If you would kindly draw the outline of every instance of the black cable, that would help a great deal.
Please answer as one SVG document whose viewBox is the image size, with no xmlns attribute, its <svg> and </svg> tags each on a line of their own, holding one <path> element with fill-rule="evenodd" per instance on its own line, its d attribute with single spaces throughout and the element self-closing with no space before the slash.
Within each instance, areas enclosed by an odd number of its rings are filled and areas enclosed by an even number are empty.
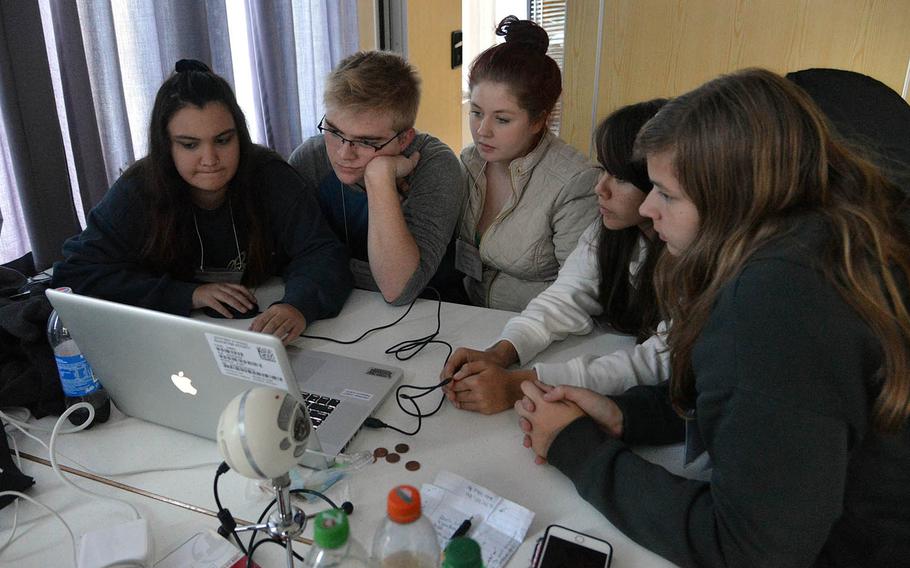
<svg viewBox="0 0 910 568">
<path fill-rule="evenodd" d="M 448 349 L 448 353 L 445 359 L 446 363 L 453 352 L 452 346 L 444 341 L 436 340 L 441 328 L 441 294 L 434 288 L 426 288 L 427 291 L 432 291 L 437 296 L 437 315 L 436 313 L 437 325 L 435 331 L 427 336 L 415 339 L 403 341 L 387 349 L 384 353 L 394 355 L 399 361 L 405 361 L 415 356 L 427 346 L 433 343 L 445 345 Z M 401 353 L 407 353 L 404 357 Z"/>
<path fill-rule="evenodd" d="M 247 549 L 243 544 L 236 531 L 236 522 L 229 510 L 223 507 L 220 500 L 218 486 L 219 477 L 231 469 L 226 462 L 222 462 L 217 469 L 213 484 L 214 499 L 217 507 L 217 517 L 221 524 L 217 531 L 221 536 L 228 540 L 232 534 L 238 546 L 245 555 L 247 554 Z"/>
<path fill-rule="evenodd" d="M 396 390 L 396 401 L 400 409 L 406 414 L 418 418 L 418 425 L 414 432 L 410 433 L 372 417 L 365 420 L 365 425 L 372 428 L 387 428 L 409 436 L 417 435 L 422 425 L 422 419 L 437 414 L 445 400 L 444 393 L 434 411 L 424 414 L 415 400 L 424 396 L 450 383 L 453 379 L 449 378 L 429 387 L 412 385 L 400 385 Z M 437 302 L 437 328 L 430 334 L 420 338 L 403 341 L 387 349 L 384 353 L 393 355 L 400 361 L 405 361 L 415 356 L 427 346 L 434 343 L 444 345 L 449 349 L 444 361 L 444 366 L 453 352 L 452 346 L 444 341 L 436 340 L 441 328 L 441 295 L 436 289 L 429 287 L 425 289 L 435 293 Z M 227 509 L 222 508 L 218 494 L 217 483 L 220 476 L 230 468 L 223 461 L 216 475 L 214 485 L 215 500 L 219 512 L 218 516 L 222 523 L 219 533 L 226 537 L 222 530 L 231 532 L 245 554 L 245 549 L 234 529 L 236 524 Z M 324 340 L 344 345 L 357 343 L 372 332 L 390 328 L 403 320 L 410 312 L 416 302 L 416 297 L 401 316 L 391 323 L 369 329 L 353 340 L 341 340 L 324 336 L 301 334 L 301 337 Z M 254 543 L 258 530 L 253 530 L 247 545 L 249 550 L 247 568 L 250 568 L 254 551 L 264 542 L 274 542 L 282 545 L 281 541 L 268 538 Z M 333 508 L 339 508 L 331 499 L 319 492 L 307 489 L 290 490 L 290 494 L 305 493 L 314 495 L 324 500 Z M 260 524 L 278 500 L 274 498 L 263 510 L 256 523 Z M 414 395 L 401 394 L 402 389 L 411 389 L 425 391 L 420 394 Z M 401 399 L 411 401 L 416 412 L 411 412 L 403 406 Z M 351 515 L 353 507 L 349 502 L 344 502 L 341 508 Z M 296 558 L 303 560 L 297 553 L 292 551 Z"/>
<path fill-rule="evenodd" d="M 213 490 L 217 511 L 217 517 L 221 523 L 217 533 L 227 539 L 231 534 L 247 558 L 247 568 L 251 567 L 253 552 L 264 542 L 274 542 L 282 544 L 280 540 L 269 538 L 254 542 L 259 529 L 253 530 L 247 546 L 245 548 L 236 531 L 236 522 L 228 509 L 223 507 L 220 498 L 218 487 L 218 481 L 223 474 L 231 469 L 226 462 L 222 462 L 217 468 L 213 483 Z M 339 508 L 334 501 L 322 493 L 311 489 L 291 489 L 289 494 L 310 494 L 320 498 L 334 509 L 341 509 L 349 515 L 353 513 L 353 505 L 348 501 L 343 502 Z M 264 509 L 255 524 L 261 524 L 263 520 L 277 501 L 275 497 Z M 298 560 L 303 561 L 304 559 L 292 549 L 292 553 Z"/>
<path fill-rule="evenodd" d="M 322 493 L 311 489 L 293 489 L 288 492 L 291 494 L 310 494 L 320 498 L 325 501 L 328 505 L 334 509 L 343 509 L 349 516 L 353 511 L 353 505 L 346 501 L 340 507 L 336 505 L 334 501 Z M 262 512 L 255 524 L 260 524 L 271 509 L 277 503 L 277 497 L 269 503 Z M 250 557 L 254 548 L 254 540 L 259 530 L 253 530 L 249 540 Z M 265 542 L 264 540 L 258 542 Z"/>
<path fill-rule="evenodd" d="M 420 352 L 423 348 L 432 343 L 445 345 L 450 350 L 446 358 L 446 362 L 453 351 L 452 346 L 446 342 L 434 339 L 438 336 L 441 326 L 441 295 L 435 288 L 427 287 L 425 291 L 431 291 L 436 295 L 437 307 L 437 326 L 434 332 L 424 337 L 403 341 L 387 349 L 384 353 L 393 355 L 400 361 L 408 360 Z M 358 342 L 372 332 L 390 328 L 403 320 L 413 308 L 418 298 L 414 298 L 406 310 L 401 316 L 391 323 L 369 329 L 353 340 L 341 340 L 324 336 L 301 334 L 300 337 L 324 340 L 344 345 L 350 345 Z M 401 353 L 409 353 L 403 357 Z"/>
<path fill-rule="evenodd" d="M 416 435 L 420 431 L 422 424 L 422 419 L 432 416 L 440 410 L 445 398 L 444 393 L 435 409 L 428 413 L 423 413 L 414 399 L 425 396 L 434 390 L 443 387 L 453 379 L 447 379 L 437 384 L 429 387 L 410 385 L 400 385 L 396 390 L 396 401 L 400 409 L 407 415 L 418 418 L 417 428 L 412 432 L 407 432 L 373 417 L 368 418 L 363 424 L 370 428 L 387 428 L 408 436 Z M 400 361 L 405 361 L 415 356 L 427 346 L 434 343 L 446 346 L 448 350 L 443 365 L 447 362 L 453 352 L 453 347 L 447 342 L 436 339 L 441 329 L 441 295 L 435 288 L 427 287 L 425 291 L 431 291 L 436 295 L 437 307 L 436 318 L 437 322 L 436 329 L 431 333 L 423 337 L 402 341 L 388 348 L 385 353 L 389 355 L 393 355 Z M 415 305 L 416 297 L 402 316 L 388 324 L 367 330 L 356 339 L 348 341 L 321 336 L 301 335 L 301 337 L 326 340 L 332 342 L 346 345 L 358 342 L 371 332 L 389 328 L 403 320 Z M 402 389 L 424 390 L 422 394 L 415 395 L 401 394 Z M 412 412 L 403 406 L 402 399 L 411 401 L 416 412 Z"/>
<path fill-rule="evenodd" d="M 396 395 L 395 399 L 400 409 L 405 413 L 411 416 L 418 418 L 418 424 L 416 428 L 413 432 L 408 432 L 384 422 L 378 418 L 370 417 L 363 424 L 370 428 L 387 428 L 408 436 L 414 436 L 420 431 L 422 424 L 422 419 L 435 415 L 440 409 L 445 400 L 445 395 L 443 394 L 439 402 L 434 410 L 428 413 L 423 413 L 415 400 L 424 396 L 452 382 L 451 377 L 431 386 L 401 385 L 396 389 Z M 406 389 L 424 390 L 422 394 L 414 395 L 400 394 L 401 390 Z M 411 412 L 402 405 L 401 399 L 411 401 L 417 413 Z"/>
<path fill-rule="evenodd" d="M 229 469 L 228 465 L 224 460 L 218 467 L 214 478 L 213 487 L 214 498 L 218 512 L 224 509 L 221 504 L 219 496 L 218 483 L 220 476 L 227 472 Z"/>
<path fill-rule="evenodd" d="M 250 548 L 250 552 L 247 558 L 246 568 L 252 568 L 252 558 L 255 551 L 262 544 L 271 542 L 285 547 L 285 543 L 279 540 L 271 538 L 267 538 L 261 540 L 257 542 Z M 305 559 L 292 549 L 292 553 L 295 558 L 303 562 Z"/>
<path fill-rule="evenodd" d="M 375 331 L 378 331 L 392 327 L 404 319 L 415 305 L 417 298 L 415 298 L 410 304 L 405 312 L 396 320 L 388 324 L 369 329 L 364 332 L 358 337 L 352 340 L 343 340 L 322 336 L 318 336 L 305 334 L 301 334 L 300 337 L 324 340 L 340 344 L 347 345 L 357 343 L 369 334 Z M 439 294 L 435 289 L 429 288 L 436 292 L 439 298 Z"/>
</svg>

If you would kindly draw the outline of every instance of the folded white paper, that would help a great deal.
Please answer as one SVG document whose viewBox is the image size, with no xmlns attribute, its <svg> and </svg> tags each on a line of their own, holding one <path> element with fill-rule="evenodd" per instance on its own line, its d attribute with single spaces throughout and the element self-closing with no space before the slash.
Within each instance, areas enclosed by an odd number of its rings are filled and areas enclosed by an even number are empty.
<svg viewBox="0 0 910 568">
<path fill-rule="evenodd" d="M 534 517 L 534 513 L 521 505 L 501 497 L 478 485 L 450 472 L 442 471 L 437 474 L 433 484 L 423 484 L 421 488 L 422 513 L 429 518 L 435 527 L 441 550 L 446 545 L 454 533 L 465 520 L 471 519 L 471 527 L 466 535 L 480 544 L 485 568 L 499 568 L 505 564 L 521 544 Z"/>
</svg>

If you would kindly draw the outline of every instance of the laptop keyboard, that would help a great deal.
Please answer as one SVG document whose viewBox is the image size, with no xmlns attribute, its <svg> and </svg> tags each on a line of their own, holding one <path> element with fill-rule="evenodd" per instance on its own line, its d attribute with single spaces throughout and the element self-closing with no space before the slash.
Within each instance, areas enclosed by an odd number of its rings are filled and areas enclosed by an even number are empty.
<svg viewBox="0 0 910 568">
<path fill-rule="evenodd" d="M 324 396 L 303 392 L 302 395 L 314 429 L 318 429 L 319 426 L 339 404 L 340 400 Z"/>
</svg>

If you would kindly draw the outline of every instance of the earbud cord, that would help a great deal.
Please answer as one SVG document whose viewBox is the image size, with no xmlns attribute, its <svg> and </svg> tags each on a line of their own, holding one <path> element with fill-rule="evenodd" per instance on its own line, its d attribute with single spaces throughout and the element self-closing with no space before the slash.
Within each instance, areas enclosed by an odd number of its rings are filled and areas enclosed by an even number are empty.
<svg viewBox="0 0 910 568">
<path fill-rule="evenodd" d="M 339 180 L 339 185 L 343 212 L 343 216 L 345 235 L 345 244 L 350 245 L 349 241 L 348 228 L 347 216 L 346 211 L 346 205 L 344 191 L 344 184 Z"/>
<path fill-rule="evenodd" d="M 253 552 L 258 545 L 272 539 L 267 539 L 254 544 L 254 540 L 259 530 L 253 530 L 247 546 L 244 545 L 236 531 L 236 522 L 228 509 L 222 506 L 219 494 L 218 485 L 219 478 L 231 468 L 226 462 L 222 462 L 217 469 L 213 484 L 214 499 L 217 507 L 217 517 L 221 523 L 218 533 L 227 540 L 231 534 L 250 563 Z M 321 499 L 334 509 L 341 509 L 350 515 L 353 511 L 353 505 L 347 501 L 340 507 L 331 499 L 322 493 L 311 489 L 292 489 L 289 494 L 311 494 Z M 277 501 L 273 499 L 262 512 L 256 524 L 260 524 Z M 295 557 L 302 561 L 302 557 L 295 553 Z"/>
<path fill-rule="evenodd" d="M 231 199 L 229 197 L 228 201 L 234 239 L 238 257 L 236 258 L 241 259 L 240 271 L 244 270 L 241 250 L 239 246 L 239 241 L 236 229 L 235 219 L 234 218 Z M 200 247 L 200 263 L 199 270 L 204 272 L 204 246 L 199 228 L 195 209 L 193 215 L 195 229 Z"/>
<path fill-rule="evenodd" d="M 452 379 L 447 379 L 431 386 L 401 385 L 396 389 L 396 401 L 399 407 L 405 414 L 418 418 L 417 428 L 412 432 L 407 432 L 384 422 L 374 417 L 367 418 L 363 425 L 372 428 L 388 428 L 408 436 L 416 435 L 420 430 L 423 418 L 430 417 L 439 411 L 445 399 L 443 394 L 436 408 L 431 413 L 422 413 L 415 399 L 425 396 L 449 383 Z M 427 291 L 431 291 L 436 295 L 437 305 L 437 325 L 435 330 L 428 335 L 420 338 L 405 340 L 387 349 L 384 353 L 393 355 L 400 361 L 408 360 L 415 356 L 427 346 L 433 343 L 445 345 L 448 351 L 443 364 L 447 362 L 453 351 L 452 346 L 447 342 L 435 339 L 439 334 L 441 327 L 441 294 L 434 288 L 428 286 Z M 404 313 L 394 321 L 388 324 L 369 329 L 353 340 L 340 340 L 328 337 L 301 334 L 301 337 L 324 340 L 345 345 L 356 343 L 374 331 L 390 328 L 404 319 L 411 310 L 416 302 L 416 297 Z M 410 389 L 426 391 L 417 395 L 400 394 L 402 389 Z M 401 400 L 410 400 L 414 407 L 416 412 L 412 412 L 403 406 Z"/>
</svg>

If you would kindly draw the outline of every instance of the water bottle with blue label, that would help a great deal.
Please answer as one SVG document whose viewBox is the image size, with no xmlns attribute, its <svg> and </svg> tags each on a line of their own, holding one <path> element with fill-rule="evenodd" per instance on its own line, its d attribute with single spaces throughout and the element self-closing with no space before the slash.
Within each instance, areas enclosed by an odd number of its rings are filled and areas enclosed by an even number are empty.
<svg viewBox="0 0 910 568">
<path fill-rule="evenodd" d="M 107 393 L 95 377 L 92 369 L 59 317 L 55 309 L 49 317 L 47 332 L 49 343 L 53 351 L 67 407 L 80 402 L 90 402 L 94 408 L 95 414 L 93 424 L 107 421 L 110 414 L 110 400 Z M 88 410 L 81 409 L 69 415 L 70 422 L 78 426 L 88 419 Z M 58 291 L 71 293 L 71 288 L 57 288 Z"/>
</svg>

